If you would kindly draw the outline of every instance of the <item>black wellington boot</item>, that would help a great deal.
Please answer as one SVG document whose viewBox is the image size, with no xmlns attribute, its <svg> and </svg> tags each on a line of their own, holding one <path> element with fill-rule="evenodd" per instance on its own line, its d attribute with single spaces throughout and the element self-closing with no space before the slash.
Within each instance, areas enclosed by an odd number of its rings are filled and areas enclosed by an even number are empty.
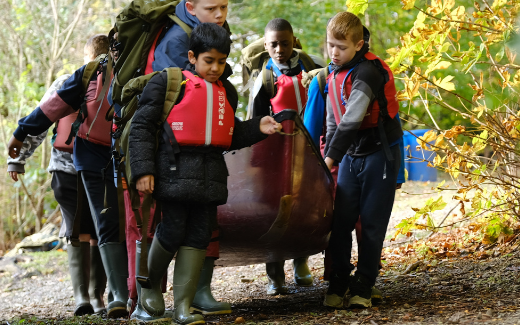
<svg viewBox="0 0 520 325">
<path fill-rule="evenodd" d="M 226 302 L 220 302 L 216 301 L 211 292 L 211 283 L 213 274 L 215 257 L 206 257 L 201 271 L 197 289 L 192 305 L 193 310 L 200 312 L 204 315 L 231 314 L 231 305 Z"/>
<path fill-rule="evenodd" d="M 90 302 L 93 307 L 96 314 L 103 313 L 106 309 L 104 303 L 103 297 L 106 287 L 107 279 L 100 252 L 98 246 L 90 246 L 90 275 L 89 290 Z"/>
<path fill-rule="evenodd" d="M 174 252 L 170 252 L 163 248 L 158 239 L 154 236 L 150 249 L 148 257 L 148 266 L 149 278 L 151 285 L 151 289 L 141 288 L 141 294 L 139 298 L 143 308 L 150 316 L 157 317 L 162 317 L 165 313 L 165 306 L 161 286 L 163 277 L 167 271 L 169 265 L 174 256 Z"/>
<path fill-rule="evenodd" d="M 76 307 L 75 306 L 74 316 L 80 316 L 94 313 L 94 309 L 90 302 L 88 290 L 89 286 L 90 254 L 90 244 L 87 242 L 80 242 L 80 247 L 75 247 L 71 245 L 68 245 L 67 249 L 69 265 L 69 269 L 73 290 L 73 294 Z"/>
<path fill-rule="evenodd" d="M 136 320 L 140 322 L 150 323 L 155 322 L 164 322 L 171 321 L 173 316 L 173 312 L 166 310 L 162 316 L 150 316 L 143 308 L 141 302 L 141 286 L 137 280 L 136 282 L 136 288 L 138 296 L 136 307 L 130 318 L 132 320 Z M 141 251 L 141 242 L 136 240 L 136 247 L 135 266 L 136 274 L 139 274 L 140 263 Z"/>
<path fill-rule="evenodd" d="M 185 246 L 181 246 L 178 251 L 175 264 L 173 284 L 174 302 L 174 322 L 181 325 L 205 324 L 203 316 L 199 314 L 191 314 L 190 311 L 199 281 L 200 273 L 204 263 L 206 252 L 205 250 Z"/>
<path fill-rule="evenodd" d="M 274 262 L 266 263 L 266 271 L 268 279 L 267 294 L 270 295 L 286 294 L 288 291 L 285 281 L 284 265 L 285 261 Z"/>
<path fill-rule="evenodd" d="M 127 306 L 128 292 L 127 277 L 128 279 L 128 265 L 127 252 L 125 243 L 113 242 L 108 242 L 99 247 L 100 252 L 107 277 L 110 290 L 113 300 L 108 303 L 107 310 L 107 316 L 110 318 L 118 318 L 128 316 Z"/>
</svg>

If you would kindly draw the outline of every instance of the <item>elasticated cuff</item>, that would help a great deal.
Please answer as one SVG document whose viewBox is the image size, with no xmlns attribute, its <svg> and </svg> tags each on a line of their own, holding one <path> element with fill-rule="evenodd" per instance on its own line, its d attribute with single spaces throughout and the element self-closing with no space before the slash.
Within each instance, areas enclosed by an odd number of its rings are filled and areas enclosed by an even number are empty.
<svg viewBox="0 0 520 325">
<path fill-rule="evenodd" d="M 340 163 L 342 160 L 344 156 L 344 153 L 340 150 L 337 149 L 333 147 L 329 147 L 326 157 L 328 157 L 334 160 L 335 162 Z"/>
<path fill-rule="evenodd" d="M 23 142 L 27 136 L 27 132 L 26 134 L 19 126 L 13 133 L 13 136 L 18 140 Z"/>
<path fill-rule="evenodd" d="M 21 173 L 25 173 L 25 169 L 23 164 L 19 164 L 11 163 L 9 164 L 8 165 L 7 172 L 14 172 Z"/>
</svg>

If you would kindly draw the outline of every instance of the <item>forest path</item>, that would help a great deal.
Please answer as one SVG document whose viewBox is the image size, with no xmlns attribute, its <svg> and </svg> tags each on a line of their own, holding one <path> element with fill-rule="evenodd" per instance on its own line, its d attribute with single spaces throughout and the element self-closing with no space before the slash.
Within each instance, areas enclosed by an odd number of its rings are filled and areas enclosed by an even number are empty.
<svg viewBox="0 0 520 325">
<path fill-rule="evenodd" d="M 255 265 L 214 269 L 213 290 L 216 299 L 232 302 L 233 310 L 232 315 L 206 317 L 207 324 L 231 324 L 235 323 L 258 324 L 470 324 L 520 324 L 520 301 L 517 296 L 520 289 L 520 256 L 514 253 L 489 257 L 466 252 L 453 258 L 425 256 L 416 263 L 417 255 L 407 253 L 408 249 L 391 246 L 385 252 L 386 263 L 376 284 L 383 292 L 384 300 L 382 304 L 366 310 L 335 310 L 323 307 L 322 302 L 326 287 L 322 279 L 323 265 L 323 254 L 313 255 L 308 262 L 315 277 L 313 287 L 298 287 L 293 284 L 292 263 L 287 262 L 285 268 L 289 291 L 288 295 L 271 297 L 264 294 L 267 282 L 264 265 Z M 27 253 L 32 261 L 17 264 L 8 271 L 0 274 L 0 324 L 18 324 L 20 319 L 25 319 L 24 323 L 97 324 L 124 324 L 129 320 L 108 320 L 97 316 L 72 318 L 73 307 L 72 290 L 67 269 L 67 257 L 65 252 Z M 393 235 L 392 227 L 404 217 L 413 215 L 412 207 L 420 207 L 427 197 L 438 196 L 430 189 L 435 183 L 409 182 L 397 196 L 388 236 Z M 173 262 L 169 269 L 168 290 L 165 299 L 167 308 L 173 308 L 172 285 Z M 436 219 L 442 219 L 454 204 L 449 202 L 446 208 L 436 214 Z M 404 253 L 397 257 L 396 250 Z"/>
</svg>

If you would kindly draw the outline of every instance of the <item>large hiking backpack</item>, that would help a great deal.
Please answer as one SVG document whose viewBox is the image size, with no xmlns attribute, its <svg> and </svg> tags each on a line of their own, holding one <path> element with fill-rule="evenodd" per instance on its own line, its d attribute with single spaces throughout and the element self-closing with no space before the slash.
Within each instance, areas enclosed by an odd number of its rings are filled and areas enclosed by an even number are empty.
<svg viewBox="0 0 520 325">
<path fill-rule="evenodd" d="M 134 0 L 129 3 L 117 17 L 115 25 L 109 36 L 111 40 L 117 32 L 117 41 L 113 46 L 117 50 L 118 55 L 114 68 L 114 80 L 112 88 L 112 100 L 121 106 L 126 102 L 121 98 L 124 86 L 132 79 L 144 75 L 149 52 L 164 27 L 172 21 L 177 24 L 189 34 L 192 30 L 175 15 L 175 7 L 181 0 Z"/>
</svg>

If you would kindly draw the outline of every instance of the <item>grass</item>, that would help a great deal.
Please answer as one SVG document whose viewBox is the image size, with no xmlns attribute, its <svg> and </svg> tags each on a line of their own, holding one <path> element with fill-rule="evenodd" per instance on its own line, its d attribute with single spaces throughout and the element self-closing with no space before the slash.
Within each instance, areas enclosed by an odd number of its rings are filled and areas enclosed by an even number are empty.
<svg viewBox="0 0 520 325">
<path fill-rule="evenodd" d="M 67 269 L 68 265 L 67 254 L 63 251 L 50 251 L 46 252 L 36 252 L 28 253 L 26 254 L 34 259 L 30 262 L 24 263 L 20 263 L 19 266 L 24 269 L 28 271 L 35 271 L 39 272 L 44 275 L 46 275 L 54 273 L 56 269 Z"/>
</svg>

